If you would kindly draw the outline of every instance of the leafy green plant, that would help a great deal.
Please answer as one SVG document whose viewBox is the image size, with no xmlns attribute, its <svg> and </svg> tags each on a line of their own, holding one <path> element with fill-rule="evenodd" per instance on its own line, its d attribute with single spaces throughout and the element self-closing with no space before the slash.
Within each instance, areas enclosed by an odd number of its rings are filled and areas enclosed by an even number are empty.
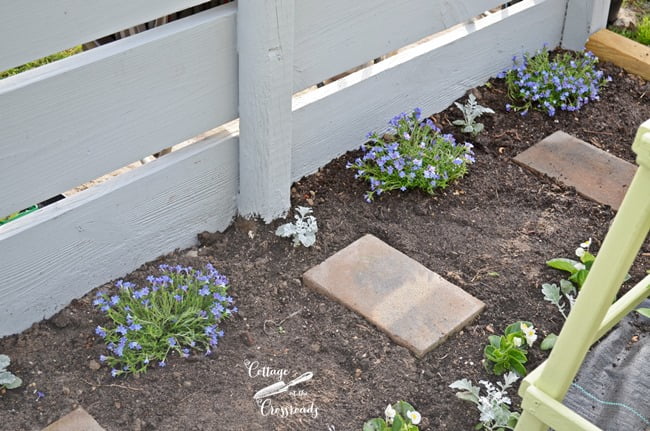
<svg viewBox="0 0 650 431">
<path fill-rule="evenodd" d="M 556 306 L 565 320 L 568 318 L 568 313 L 573 306 L 577 295 L 577 291 L 573 283 L 565 279 L 561 279 L 559 288 L 555 283 L 551 284 L 547 283 L 543 284 L 541 290 L 544 296 L 544 300 L 549 302 Z M 553 333 L 548 334 L 540 344 L 540 350 L 548 350 L 552 349 L 557 339 L 557 335 Z M 566 304 L 569 304 L 569 311 L 566 310 Z"/>
<path fill-rule="evenodd" d="M 316 242 L 316 234 L 318 230 L 317 221 L 315 217 L 311 214 L 313 209 L 306 207 L 298 206 L 296 209 L 295 222 L 284 224 L 278 227 L 275 234 L 282 237 L 292 237 L 294 248 L 300 244 L 308 248 Z"/>
<path fill-rule="evenodd" d="M 451 182 L 465 175 L 468 165 L 474 162 L 472 144 L 458 145 L 452 135 L 442 133 L 431 119 L 421 120 L 421 111 L 417 108 L 409 115 L 402 113 L 390 120 L 388 132 L 384 134 L 372 132 L 367 135 L 368 143 L 361 146 L 364 155 L 356 159 L 353 163 L 349 162 L 346 167 L 357 171 L 355 178 L 366 180 L 370 183 L 370 191 L 365 194 L 365 200 L 369 202 L 386 191 L 398 189 L 404 191 L 411 189 L 420 189 L 432 195 L 436 189 L 444 189 Z"/>
<path fill-rule="evenodd" d="M 635 310 L 635 311 L 645 317 L 650 318 L 650 308 L 639 308 Z"/>
<path fill-rule="evenodd" d="M 388 405 L 385 410 L 385 419 L 379 418 L 374 418 L 366 422 L 363 426 L 363 431 L 419 431 L 418 425 L 421 420 L 421 416 L 412 405 L 404 401 L 399 401 L 392 405 Z"/>
<path fill-rule="evenodd" d="M 22 380 L 7 370 L 7 369 L 11 362 L 9 356 L 0 353 L 0 389 L 4 388 L 7 389 L 13 389 L 17 388 L 22 385 Z"/>
<path fill-rule="evenodd" d="M 98 293 L 93 304 L 108 316 L 113 325 L 96 327 L 95 333 L 105 340 L 110 355 L 100 355 L 100 361 L 110 365 L 113 377 L 123 374 L 144 372 L 157 361 L 159 367 L 165 367 L 168 354 L 175 352 L 184 357 L 189 357 L 192 352 L 203 351 L 208 356 L 224 334 L 218 325 L 226 318 L 237 312 L 237 307 L 232 307 L 233 297 L 227 296 L 228 280 L 210 264 L 206 265 L 205 272 L 188 267 L 163 265 L 159 267 L 161 275 L 157 277 L 151 275 L 147 277 L 148 285 L 139 289 L 132 283 L 120 280 L 116 284 L 119 294 Z"/>
<path fill-rule="evenodd" d="M 470 93 L 467 101 L 465 105 L 455 102 L 456 107 L 462 112 L 464 118 L 461 120 L 457 120 L 453 121 L 453 125 L 462 126 L 462 132 L 471 134 L 473 136 L 477 136 L 480 132 L 484 130 L 484 125 L 474 120 L 484 114 L 494 114 L 495 112 L 490 108 L 479 105 L 474 94 Z"/>
<path fill-rule="evenodd" d="M 598 59 L 590 52 L 577 53 L 571 52 L 564 52 L 556 54 L 552 60 L 548 51 L 546 47 L 536 52 L 534 56 L 525 53 L 520 61 L 513 56 L 513 67 L 498 74 L 496 78 L 505 78 L 509 96 L 514 104 L 506 104 L 506 110 L 520 111 L 521 115 L 525 115 L 531 108 L 545 112 L 550 116 L 554 116 L 557 110 L 574 111 L 578 110 L 588 102 L 598 100 L 600 88 L 612 79 L 604 76 L 602 71 L 595 69 Z"/>
<path fill-rule="evenodd" d="M 498 388 L 488 381 L 482 380 L 478 382 L 486 388 L 486 395 L 480 395 L 481 388 L 472 384 L 470 380 L 464 379 L 455 381 L 450 386 L 450 388 L 461 390 L 455 394 L 459 398 L 474 403 L 477 407 L 480 413 L 479 422 L 474 429 L 478 430 L 499 431 L 514 430 L 520 415 L 519 413 L 510 411 L 511 399 L 507 396 L 507 391 L 518 379 L 517 373 L 509 372 L 504 375 L 504 381 L 497 383 Z"/>
<path fill-rule="evenodd" d="M 545 300 L 556 306 L 566 321 L 568 314 L 565 308 L 565 299 L 569 306 L 569 310 L 573 307 L 577 293 L 575 286 L 569 281 L 561 278 L 559 287 L 555 284 L 550 284 L 546 283 L 542 285 L 542 292 Z"/>
<path fill-rule="evenodd" d="M 595 256 L 588 251 L 592 241 L 590 237 L 588 240 L 580 244 L 580 246 L 576 249 L 575 254 L 581 260 L 579 261 L 567 258 L 555 258 L 546 262 L 547 265 L 552 268 L 567 272 L 570 274 L 568 281 L 575 283 L 578 289 L 582 287 L 592 266 L 595 259 Z"/>
<path fill-rule="evenodd" d="M 569 273 L 568 280 L 576 285 L 578 290 L 580 290 L 584 284 L 591 268 L 595 260 L 595 256 L 589 251 L 592 241 L 591 237 L 588 240 L 580 244 L 580 246 L 575 250 L 575 254 L 579 259 L 579 261 L 567 258 L 555 258 L 548 261 L 546 263 L 549 267 Z M 630 275 L 626 274 L 624 281 L 629 280 Z"/>
<path fill-rule="evenodd" d="M 529 322 L 518 321 L 505 328 L 504 335 L 492 335 L 488 337 L 489 343 L 484 349 L 485 365 L 486 369 L 491 370 L 494 374 L 501 375 L 508 371 L 513 371 L 523 377 L 527 372 L 524 365 L 527 361 L 527 347 L 531 347 L 537 338 L 535 327 Z"/>
</svg>

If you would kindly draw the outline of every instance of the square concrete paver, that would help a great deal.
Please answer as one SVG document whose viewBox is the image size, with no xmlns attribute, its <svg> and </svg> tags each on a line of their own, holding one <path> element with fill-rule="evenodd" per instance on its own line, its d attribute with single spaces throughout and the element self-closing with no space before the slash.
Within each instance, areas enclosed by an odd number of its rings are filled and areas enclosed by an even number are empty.
<svg viewBox="0 0 650 431">
<path fill-rule="evenodd" d="M 516 162 L 535 171 L 556 179 L 567 185 L 575 188 L 578 193 L 597 202 L 608 205 L 617 211 L 636 171 L 637 167 L 566 133 L 559 131 L 547 137 L 515 157 Z"/>
<path fill-rule="evenodd" d="M 419 358 L 441 343 L 451 334 L 459 330 L 473 319 L 484 307 L 483 303 L 414 260 L 371 235 L 366 235 L 305 273 L 303 279 L 306 286 L 336 300 L 364 317 L 390 336 L 395 342 L 408 348 Z"/>
<path fill-rule="evenodd" d="M 43 429 L 42 431 L 105 431 L 95 420 L 91 415 L 86 412 L 83 408 L 79 407 Z"/>
</svg>

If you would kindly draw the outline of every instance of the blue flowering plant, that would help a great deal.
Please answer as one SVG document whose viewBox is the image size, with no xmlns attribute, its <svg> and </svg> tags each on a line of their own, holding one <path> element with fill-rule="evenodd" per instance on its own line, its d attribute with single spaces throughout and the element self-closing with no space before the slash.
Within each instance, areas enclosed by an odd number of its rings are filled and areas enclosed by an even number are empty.
<svg viewBox="0 0 650 431">
<path fill-rule="evenodd" d="M 612 79 L 596 68 L 598 60 L 591 52 L 566 52 L 558 53 L 552 58 L 545 46 L 533 56 L 526 54 L 520 59 L 513 57 L 513 67 L 498 74 L 496 78 L 505 78 L 509 97 L 513 100 L 512 104 L 506 104 L 506 110 L 518 111 L 524 116 L 531 108 L 542 111 L 553 117 L 558 110 L 569 111 L 576 111 L 589 102 L 599 100 L 599 89 Z"/>
<path fill-rule="evenodd" d="M 227 295 L 228 279 L 208 263 L 203 271 L 189 267 L 164 265 L 159 266 L 160 276 L 147 276 L 147 285 L 139 288 L 131 282 L 120 280 L 116 283 L 118 294 L 98 293 L 93 305 L 107 315 L 111 323 L 105 326 L 96 326 L 95 331 L 106 343 L 108 354 L 100 356 L 100 362 L 110 365 L 112 377 L 124 374 L 145 372 L 151 365 L 165 366 L 168 356 L 174 352 L 184 358 L 200 351 L 209 356 L 224 333 L 219 324 L 238 310 L 233 305 L 233 298 Z"/>
<path fill-rule="evenodd" d="M 420 189 L 432 195 L 436 189 L 444 189 L 451 182 L 465 175 L 470 164 L 474 163 L 473 145 L 469 143 L 457 144 L 452 134 L 443 134 L 430 118 L 421 119 L 421 110 L 417 108 L 411 114 L 401 113 L 389 121 L 390 128 L 383 134 L 372 132 L 367 135 L 368 142 L 361 146 L 362 156 L 347 164 L 347 168 L 356 170 L 355 178 L 360 178 L 369 182 L 371 188 L 365 195 L 365 201 L 371 202 L 385 191 L 396 190 Z"/>
</svg>

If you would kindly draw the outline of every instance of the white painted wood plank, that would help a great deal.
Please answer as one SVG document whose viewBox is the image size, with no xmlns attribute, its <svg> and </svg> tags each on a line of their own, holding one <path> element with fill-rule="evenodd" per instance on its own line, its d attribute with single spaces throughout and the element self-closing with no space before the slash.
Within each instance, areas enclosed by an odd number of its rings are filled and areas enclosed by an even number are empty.
<svg viewBox="0 0 650 431">
<path fill-rule="evenodd" d="M 430 41 L 312 92 L 294 99 L 294 127 L 292 165 L 292 179 L 296 180 L 315 171 L 332 159 L 348 151 L 359 147 L 368 131 L 386 129 L 388 120 L 398 113 L 420 107 L 426 115 L 443 110 L 468 90 L 485 82 L 489 77 L 510 66 L 512 55 L 535 51 L 547 43 L 552 49 L 560 42 L 566 0 L 525 0 L 508 9 L 476 22 L 451 31 Z"/>
<path fill-rule="evenodd" d="M 609 8 L 609 0 L 569 0 L 568 2 L 562 41 L 562 48 L 578 51 L 584 49 L 585 44 L 590 35 L 605 27 Z"/>
<path fill-rule="evenodd" d="M 166 253 L 195 244 L 197 234 L 203 231 L 221 231 L 227 227 L 236 213 L 236 199 L 238 178 L 237 137 L 222 134 L 185 148 L 1 227 L 0 232 L 0 337 L 24 330 L 34 322 L 49 317 L 69 303 L 74 298 L 80 297 L 98 285 L 122 276 L 146 262 Z"/>
<path fill-rule="evenodd" d="M 36 203 L 140 159 L 148 155 L 218 126 L 237 117 L 237 69 L 235 8 L 233 4 L 204 12 L 31 71 L 0 81 L 0 214 L 5 215 Z"/>
<path fill-rule="evenodd" d="M 609 12 L 610 0 L 594 0 L 593 12 L 589 30 L 589 36 L 600 30 L 606 28 Z"/>
<path fill-rule="evenodd" d="M 45 56 L 155 19 L 201 3 L 205 0 L 113 0 L 109 1 L 99 0 L 19 0 L 0 0 L 0 42 L 0 70 L 8 69 Z"/>
<path fill-rule="evenodd" d="M 239 61 L 240 163 L 240 171 L 245 173 L 240 182 L 239 213 L 245 217 L 258 215 L 268 222 L 282 215 L 290 207 L 291 168 L 292 91 L 294 0 L 239 0 L 237 20 Z"/>
<path fill-rule="evenodd" d="M 301 0 L 296 2 L 294 91 L 298 91 L 338 74 L 367 62 L 432 34 L 468 20 L 503 3 L 503 0 L 334 0 L 327 1 L 316 0 Z"/>
</svg>

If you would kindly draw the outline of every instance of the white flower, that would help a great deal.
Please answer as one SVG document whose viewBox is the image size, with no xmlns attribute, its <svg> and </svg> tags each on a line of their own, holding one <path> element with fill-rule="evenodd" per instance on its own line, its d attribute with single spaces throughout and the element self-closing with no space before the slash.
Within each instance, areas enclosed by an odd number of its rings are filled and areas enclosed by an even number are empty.
<svg viewBox="0 0 650 431">
<path fill-rule="evenodd" d="M 388 405 L 385 410 L 385 413 L 386 419 L 389 424 L 392 423 L 393 420 L 396 414 L 396 412 L 391 405 Z"/>
<path fill-rule="evenodd" d="M 522 344 L 523 340 L 519 337 L 514 337 L 513 340 L 514 344 L 516 347 L 520 347 Z"/>
<path fill-rule="evenodd" d="M 573 265 L 575 269 L 579 271 L 581 270 L 585 270 L 586 268 L 587 267 L 583 264 L 581 263 L 577 263 Z"/>
<path fill-rule="evenodd" d="M 590 247 L 592 240 L 590 237 L 588 240 L 580 244 L 580 247 L 584 249 L 588 249 Z"/>
<path fill-rule="evenodd" d="M 575 255 L 579 257 L 580 257 L 584 256 L 585 252 L 585 249 L 581 247 L 580 247 L 575 250 Z"/>
<path fill-rule="evenodd" d="M 531 325 L 530 327 L 524 323 L 521 324 L 521 329 L 525 336 L 528 346 L 531 347 L 536 340 L 537 338 L 536 332 L 533 326 Z"/>
<path fill-rule="evenodd" d="M 420 423 L 421 419 L 421 414 L 416 411 L 408 411 L 407 414 L 407 416 L 410 420 L 413 425 L 416 425 Z"/>
</svg>

